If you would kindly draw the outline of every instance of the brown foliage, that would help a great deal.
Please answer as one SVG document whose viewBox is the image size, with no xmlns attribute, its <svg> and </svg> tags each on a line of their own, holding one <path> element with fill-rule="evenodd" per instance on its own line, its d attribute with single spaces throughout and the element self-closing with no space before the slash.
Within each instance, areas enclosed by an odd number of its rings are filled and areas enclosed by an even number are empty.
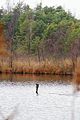
<svg viewBox="0 0 80 120">
<path fill-rule="evenodd" d="M 77 63 L 75 67 L 75 70 L 73 76 L 73 82 L 75 86 L 75 89 L 80 90 L 80 58 L 78 58 Z"/>
<path fill-rule="evenodd" d="M 72 65 L 71 61 L 67 59 L 62 61 L 63 60 L 59 61 L 61 60 L 51 60 L 45 59 L 45 60 L 40 62 L 37 60 L 35 60 L 31 58 L 30 61 L 29 61 L 27 57 L 23 58 L 23 59 L 19 57 L 20 58 L 15 58 L 13 61 L 13 65 L 12 69 L 10 68 L 9 63 L 10 63 L 8 58 L 7 60 L 6 58 L 6 62 L 5 60 L 0 62 L 0 68 L 1 72 L 6 73 L 12 73 L 10 72 L 16 73 L 27 74 L 25 73 L 38 74 L 51 74 L 64 75 L 68 75 L 66 74 L 71 75 L 72 73 Z"/>
</svg>

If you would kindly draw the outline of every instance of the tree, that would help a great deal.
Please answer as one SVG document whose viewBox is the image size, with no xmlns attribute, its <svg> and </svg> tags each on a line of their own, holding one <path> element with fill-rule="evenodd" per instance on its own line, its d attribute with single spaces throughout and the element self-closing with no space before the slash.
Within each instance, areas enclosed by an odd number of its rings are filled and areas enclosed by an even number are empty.
<svg viewBox="0 0 80 120">
<path fill-rule="evenodd" d="M 4 31 L 4 26 L 1 22 L 0 25 L 0 57 L 7 57 L 9 54 L 7 50 L 7 45 L 5 39 L 3 29 Z"/>
</svg>

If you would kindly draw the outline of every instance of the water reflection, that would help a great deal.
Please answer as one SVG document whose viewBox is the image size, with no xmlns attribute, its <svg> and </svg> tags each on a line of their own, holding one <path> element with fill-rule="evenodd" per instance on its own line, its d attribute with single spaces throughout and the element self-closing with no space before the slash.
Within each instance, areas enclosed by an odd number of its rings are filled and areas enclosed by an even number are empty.
<svg viewBox="0 0 80 120">
<path fill-rule="evenodd" d="M 72 76 L 66 76 L 52 75 L 38 75 L 26 74 L 22 75 L 24 74 L 0 74 L 0 82 L 4 81 L 8 82 L 6 81 L 15 82 L 25 82 L 32 81 L 36 82 L 37 81 L 47 83 L 47 82 L 50 83 L 48 82 L 52 83 L 50 82 L 54 83 L 52 82 L 64 83 L 68 84 L 72 82 Z"/>
<path fill-rule="evenodd" d="M 18 109 L 19 105 L 17 103 L 16 107 L 15 105 L 13 111 L 11 111 L 9 115 L 5 116 L 2 112 L 2 109 L 0 107 L 0 116 L 1 116 L 3 120 L 13 120 L 18 112 Z"/>
<path fill-rule="evenodd" d="M 71 76 L 63 76 L 45 75 L 12 75 L 6 74 L 8 75 L 2 74 L 0 74 L 0 107 L 3 114 L 6 117 L 12 113 L 13 113 L 14 109 L 14 108 L 17 104 L 19 105 L 18 110 L 18 114 L 15 114 L 15 120 L 32 120 L 30 119 L 37 120 L 60 120 L 80 120 L 80 115 L 79 117 L 80 110 L 80 106 L 79 108 L 80 102 L 80 98 L 79 94 L 73 92 L 72 80 L 73 80 Z M 38 94 L 40 95 L 36 96 L 35 92 L 35 88 L 37 94 L 40 93 Z M 0 120 L 1 120 L 1 114 L 0 116 Z M 39 92 L 38 90 L 39 87 Z"/>
</svg>

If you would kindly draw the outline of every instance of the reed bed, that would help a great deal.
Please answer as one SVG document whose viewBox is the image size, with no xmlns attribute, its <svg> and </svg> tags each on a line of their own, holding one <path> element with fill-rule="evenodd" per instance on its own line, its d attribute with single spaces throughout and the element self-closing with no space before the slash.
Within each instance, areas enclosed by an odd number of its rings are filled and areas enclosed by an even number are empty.
<svg viewBox="0 0 80 120">
<path fill-rule="evenodd" d="M 73 70 L 72 71 L 73 67 L 71 59 L 66 59 L 56 60 L 54 59 L 50 60 L 46 59 L 43 61 L 44 60 L 40 61 L 36 60 L 31 58 L 32 59 L 23 58 L 25 59 L 19 58 L 16 59 L 14 59 L 12 64 L 12 68 L 10 67 L 10 63 L 9 59 L 4 60 L 0 60 L 0 72 L 5 73 L 13 73 L 17 74 L 15 73 L 26 74 L 49 74 L 64 75 L 71 75 Z"/>
<path fill-rule="evenodd" d="M 80 90 L 80 57 L 77 61 L 75 68 L 75 70 L 73 74 L 73 82 L 75 86 L 75 89 Z"/>
</svg>

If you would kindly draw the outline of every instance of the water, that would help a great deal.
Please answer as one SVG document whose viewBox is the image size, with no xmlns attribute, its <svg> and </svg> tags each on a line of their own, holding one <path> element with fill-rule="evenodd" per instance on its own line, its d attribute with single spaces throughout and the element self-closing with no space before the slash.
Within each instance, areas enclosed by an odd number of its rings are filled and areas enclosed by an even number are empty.
<svg viewBox="0 0 80 120">
<path fill-rule="evenodd" d="M 79 116 L 80 110 L 80 96 L 79 92 L 78 92 L 74 94 L 73 92 L 72 79 L 70 76 L 64 77 L 66 76 L 59 76 L 41 75 L 42 76 L 36 75 L 12 75 L 14 76 L 8 75 L 0 75 L 0 120 L 6 120 L 9 116 L 9 119 L 8 120 L 80 120 L 80 114 Z M 35 90 L 36 92 L 36 83 L 39 83 L 39 95 L 36 95 Z"/>
</svg>

